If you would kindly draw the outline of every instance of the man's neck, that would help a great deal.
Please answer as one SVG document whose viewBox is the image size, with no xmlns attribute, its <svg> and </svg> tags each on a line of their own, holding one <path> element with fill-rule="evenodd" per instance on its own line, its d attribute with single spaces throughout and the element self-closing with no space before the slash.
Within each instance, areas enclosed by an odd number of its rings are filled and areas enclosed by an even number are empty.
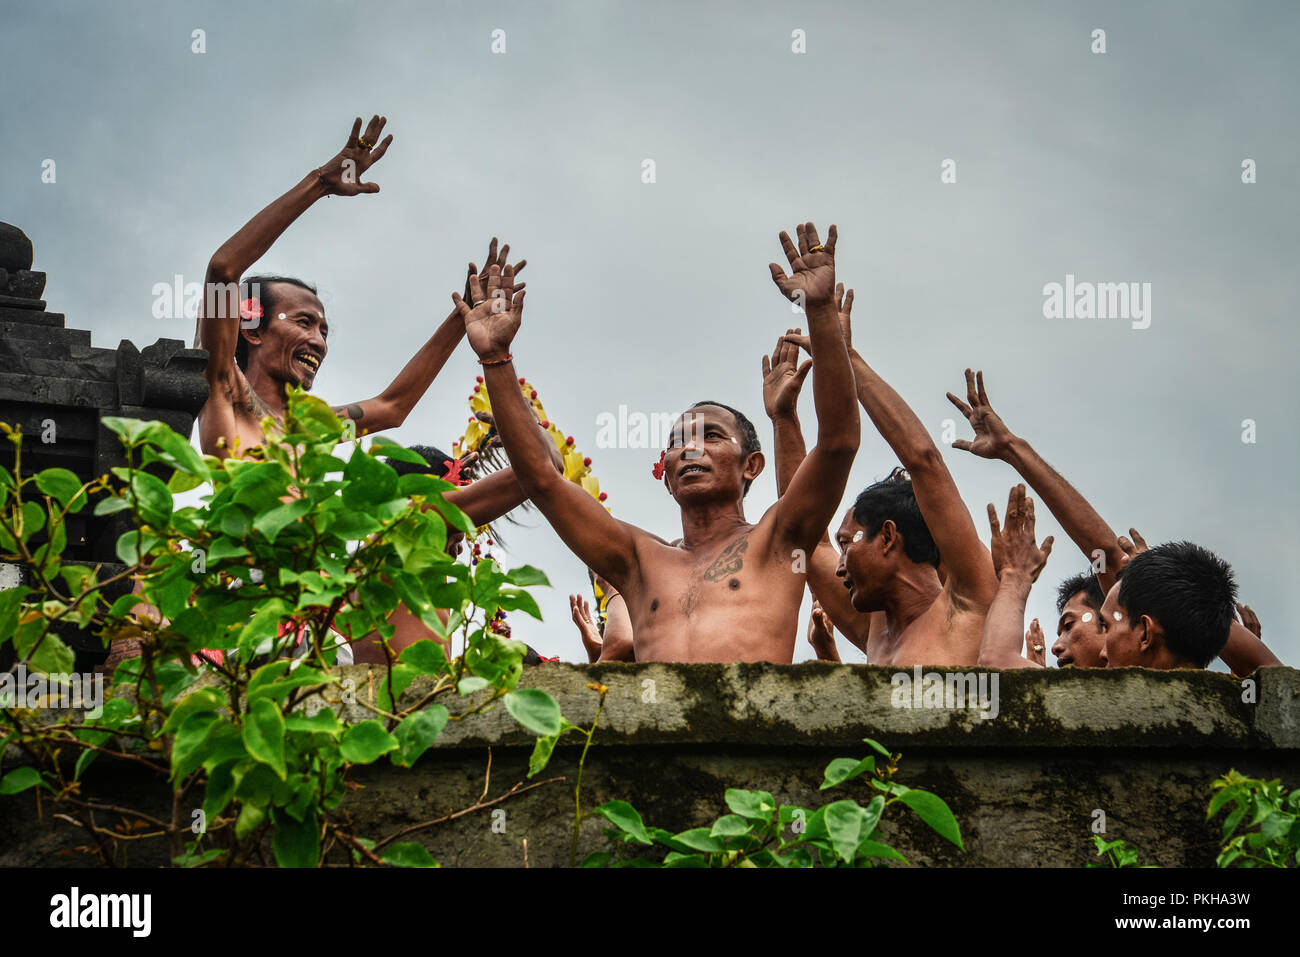
<svg viewBox="0 0 1300 957">
<path fill-rule="evenodd" d="M 260 405 L 265 408 L 264 414 L 269 414 L 278 421 L 283 421 L 286 407 L 285 384 L 270 377 L 257 365 L 251 363 L 246 375 L 254 406 Z"/>
<path fill-rule="evenodd" d="M 738 501 L 712 501 L 714 502 L 691 503 L 681 507 L 681 514 L 683 534 L 680 545 L 687 550 L 694 550 L 733 537 L 737 531 L 748 526 L 743 511 L 743 504 Z"/>
<path fill-rule="evenodd" d="M 900 569 L 891 582 L 884 603 L 889 633 L 896 637 L 901 635 L 910 625 L 930 608 L 943 589 L 935 569 L 928 565 L 913 564 L 909 567 Z"/>
</svg>

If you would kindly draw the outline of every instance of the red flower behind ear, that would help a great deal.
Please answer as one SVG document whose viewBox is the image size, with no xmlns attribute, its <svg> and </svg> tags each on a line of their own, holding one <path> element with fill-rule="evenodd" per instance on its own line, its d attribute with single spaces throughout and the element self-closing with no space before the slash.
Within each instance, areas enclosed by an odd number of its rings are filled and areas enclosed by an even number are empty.
<svg viewBox="0 0 1300 957">
<path fill-rule="evenodd" d="M 660 452 L 661 454 L 659 460 L 653 467 L 652 471 L 653 477 L 657 480 L 662 480 L 665 469 L 664 462 L 666 454 L 666 450 Z"/>
<path fill-rule="evenodd" d="M 243 320 L 261 319 L 263 315 L 263 311 L 259 299 L 248 298 L 240 301 L 240 315 Z"/>
<path fill-rule="evenodd" d="M 447 467 L 447 471 L 443 476 L 444 480 L 459 486 L 467 484 L 467 480 L 461 477 L 462 460 L 458 459 L 452 460 L 445 460 L 444 463 Z"/>
</svg>

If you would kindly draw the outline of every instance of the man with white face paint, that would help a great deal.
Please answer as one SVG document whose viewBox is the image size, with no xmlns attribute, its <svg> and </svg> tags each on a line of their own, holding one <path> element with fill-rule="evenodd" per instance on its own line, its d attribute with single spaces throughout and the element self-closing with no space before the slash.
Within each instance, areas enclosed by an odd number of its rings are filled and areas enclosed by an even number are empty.
<svg viewBox="0 0 1300 957">
<path fill-rule="evenodd" d="M 966 369 L 965 374 L 968 393 L 965 403 L 949 392 L 946 397 L 961 411 L 975 430 L 975 439 L 953 441 L 953 448 L 966 450 L 977 456 L 1005 461 L 1017 470 L 1095 567 L 1096 592 L 1072 578 L 1061 586 L 1061 621 L 1053 653 L 1058 655 L 1058 664 L 1082 667 L 1106 667 L 1104 650 L 1106 625 L 1099 608 L 1091 606 L 1097 595 L 1113 592 L 1121 571 L 1136 556 L 1146 553 L 1146 544 L 1135 529 L 1130 529 L 1131 538 L 1117 535 L 1082 495 L 1052 467 L 1022 438 L 1012 433 L 991 406 L 981 373 Z M 1226 642 L 1215 651 L 1237 676 L 1247 676 L 1260 667 L 1283 664 L 1260 639 L 1235 620 L 1230 625 Z"/>
</svg>

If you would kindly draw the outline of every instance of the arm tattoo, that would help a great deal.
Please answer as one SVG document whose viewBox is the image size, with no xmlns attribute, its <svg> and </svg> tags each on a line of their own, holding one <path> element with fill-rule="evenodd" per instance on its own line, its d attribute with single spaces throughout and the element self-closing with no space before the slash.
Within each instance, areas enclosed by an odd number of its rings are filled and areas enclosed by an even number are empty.
<svg viewBox="0 0 1300 957">
<path fill-rule="evenodd" d="M 361 405 L 354 403 L 345 407 L 343 406 L 333 408 L 332 411 L 337 415 L 343 415 L 345 412 L 347 417 L 355 421 L 361 420 L 364 416 L 364 411 Z"/>
<path fill-rule="evenodd" d="M 748 534 L 727 546 L 721 554 L 705 571 L 703 577 L 707 580 L 713 582 L 740 571 L 743 567 L 743 557 L 748 545 Z"/>
</svg>

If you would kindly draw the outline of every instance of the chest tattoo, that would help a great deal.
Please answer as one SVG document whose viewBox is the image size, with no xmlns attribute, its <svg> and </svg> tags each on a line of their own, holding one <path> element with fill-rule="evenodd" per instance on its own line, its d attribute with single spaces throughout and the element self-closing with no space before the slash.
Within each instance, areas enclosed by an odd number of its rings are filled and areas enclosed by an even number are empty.
<svg viewBox="0 0 1300 957">
<path fill-rule="evenodd" d="M 705 571 L 703 576 L 705 580 L 712 582 L 718 581 L 727 576 L 740 572 L 743 567 L 744 556 L 748 546 L 748 534 L 727 546 L 723 551 Z"/>
</svg>

